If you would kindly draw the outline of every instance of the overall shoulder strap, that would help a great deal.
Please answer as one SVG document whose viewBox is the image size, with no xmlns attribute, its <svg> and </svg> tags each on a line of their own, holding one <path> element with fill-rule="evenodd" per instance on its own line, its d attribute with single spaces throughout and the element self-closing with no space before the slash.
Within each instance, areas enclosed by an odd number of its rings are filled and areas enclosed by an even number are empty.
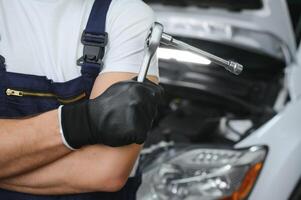
<svg viewBox="0 0 301 200">
<path fill-rule="evenodd" d="M 0 70 L 5 70 L 5 58 L 4 57 L 0 55 Z"/>
<path fill-rule="evenodd" d="M 103 64 L 102 60 L 104 56 L 105 52 L 105 48 L 107 44 L 108 40 L 108 35 L 105 30 L 106 24 L 106 17 L 112 0 L 95 0 L 88 21 L 87 25 L 85 29 L 82 34 L 81 41 L 84 46 L 83 56 L 77 61 L 77 65 L 82 66 L 82 73 L 84 74 L 86 73 L 98 75 L 103 68 Z"/>
</svg>

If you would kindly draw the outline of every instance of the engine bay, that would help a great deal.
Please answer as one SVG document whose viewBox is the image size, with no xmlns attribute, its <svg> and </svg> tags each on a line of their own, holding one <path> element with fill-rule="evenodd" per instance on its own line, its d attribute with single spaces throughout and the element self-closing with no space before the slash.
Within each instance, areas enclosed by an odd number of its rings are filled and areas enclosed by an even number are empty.
<svg viewBox="0 0 301 200">
<path fill-rule="evenodd" d="M 233 145 L 247 136 L 274 116 L 277 112 L 274 107 L 280 92 L 283 87 L 283 82 L 285 63 L 278 59 L 257 51 L 250 49 L 236 47 L 224 44 L 192 39 L 181 38 L 192 45 L 200 47 L 209 52 L 227 59 L 232 59 L 234 54 L 245 67 L 244 71 L 240 76 L 236 76 L 225 71 L 219 67 L 212 63 L 208 65 L 202 65 L 190 63 L 179 62 L 175 60 L 160 60 L 160 74 L 161 78 L 160 82 L 166 93 L 165 102 L 162 106 L 154 128 L 146 145 L 146 148 L 162 141 L 180 143 L 203 144 L 222 144 Z"/>
</svg>

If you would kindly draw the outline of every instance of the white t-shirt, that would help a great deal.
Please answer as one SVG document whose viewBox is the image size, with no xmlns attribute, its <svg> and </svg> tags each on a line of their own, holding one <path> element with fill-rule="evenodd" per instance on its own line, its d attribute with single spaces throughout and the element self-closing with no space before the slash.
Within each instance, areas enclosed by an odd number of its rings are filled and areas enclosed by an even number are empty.
<svg viewBox="0 0 301 200">
<path fill-rule="evenodd" d="M 83 53 L 83 46 L 80 41 L 81 35 L 86 26 L 94 0 L 0 0 L 0 54 L 6 58 L 7 71 L 35 75 L 44 76 L 56 82 L 64 82 L 80 76 L 80 67 L 76 65 L 77 59 L 81 57 Z M 154 14 L 152 10 L 140 0 L 113 0 L 107 14 L 106 27 L 109 36 L 109 40 L 104 59 L 104 69 L 101 73 L 110 72 L 123 72 L 138 73 L 143 60 L 145 39 L 150 26 L 154 21 Z M 151 65 L 149 74 L 158 76 L 158 63 L 156 57 Z"/>
</svg>

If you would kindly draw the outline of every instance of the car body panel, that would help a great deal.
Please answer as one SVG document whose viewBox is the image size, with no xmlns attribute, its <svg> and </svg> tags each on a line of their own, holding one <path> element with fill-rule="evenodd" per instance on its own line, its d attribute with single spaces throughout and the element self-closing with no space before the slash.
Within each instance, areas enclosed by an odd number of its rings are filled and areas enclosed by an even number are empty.
<svg viewBox="0 0 301 200">
<path fill-rule="evenodd" d="M 243 148 L 255 145 L 267 145 L 269 149 L 269 152 L 265 162 L 264 167 L 256 185 L 250 196 L 250 200 L 262 200 L 266 199 L 281 200 L 288 199 L 299 180 L 301 176 L 301 134 L 300 122 L 301 116 L 301 98 L 299 100 L 288 104 L 285 109 L 266 124 L 241 142 L 236 145 L 236 148 Z"/>
<path fill-rule="evenodd" d="M 292 101 L 296 101 L 301 98 L 301 59 L 301 49 L 300 46 L 296 57 L 296 62 L 291 65 L 292 66 L 287 69 L 287 78 L 290 95 Z"/>
<path fill-rule="evenodd" d="M 280 56 L 280 48 L 285 48 L 286 53 L 293 57 L 296 51 L 296 47 L 292 25 L 290 20 L 289 13 L 285 0 L 263 0 L 263 8 L 259 10 L 246 10 L 239 12 L 235 12 L 221 9 L 189 7 L 185 8 L 155 4 L 152 6 L 156 13 L 159 22 L 163 23 L 166 32 L 179 36 L 188 37 L 211 40 L 218 40 L 222 42 L 231 42 L 236 44 L 245 45 L 253 48 L 260 49 L 279 58 Z M 262 38 L 263 32 L 270 36 L 269 38 Z"/>
</svg>

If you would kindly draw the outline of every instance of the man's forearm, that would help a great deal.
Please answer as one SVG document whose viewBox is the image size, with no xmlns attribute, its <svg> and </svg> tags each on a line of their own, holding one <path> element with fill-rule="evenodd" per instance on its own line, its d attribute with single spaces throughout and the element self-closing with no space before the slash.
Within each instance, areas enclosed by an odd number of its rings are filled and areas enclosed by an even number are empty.
<svg viewBox="0 0 301 200">
<path fill-rule="evenodd" d="M 0 179 L 13 176 L 33 170 L 56 160 L 69 153 L 70 151 L 63 145 L 59 131 L 58 117 L 57 110 L 54 110 L 29 119 L 24 119 L 0 120 Z"/>
<path fill-rule="evenodd" d="M 0 181 L 0 188 L 26 193 L 45 195 L 50 195 L 71 194 L 93 192 L 109 192 L 118 191 L 126 181 L 133 167 L 142 146 L 136 145 L 131 145 L 126 147 L 116 148 L 112 148 L 100 145 L 96 146 L 87 147 L 73 153 L 72 153 L 57 161 L 32 172 Z"/>
</svg>

